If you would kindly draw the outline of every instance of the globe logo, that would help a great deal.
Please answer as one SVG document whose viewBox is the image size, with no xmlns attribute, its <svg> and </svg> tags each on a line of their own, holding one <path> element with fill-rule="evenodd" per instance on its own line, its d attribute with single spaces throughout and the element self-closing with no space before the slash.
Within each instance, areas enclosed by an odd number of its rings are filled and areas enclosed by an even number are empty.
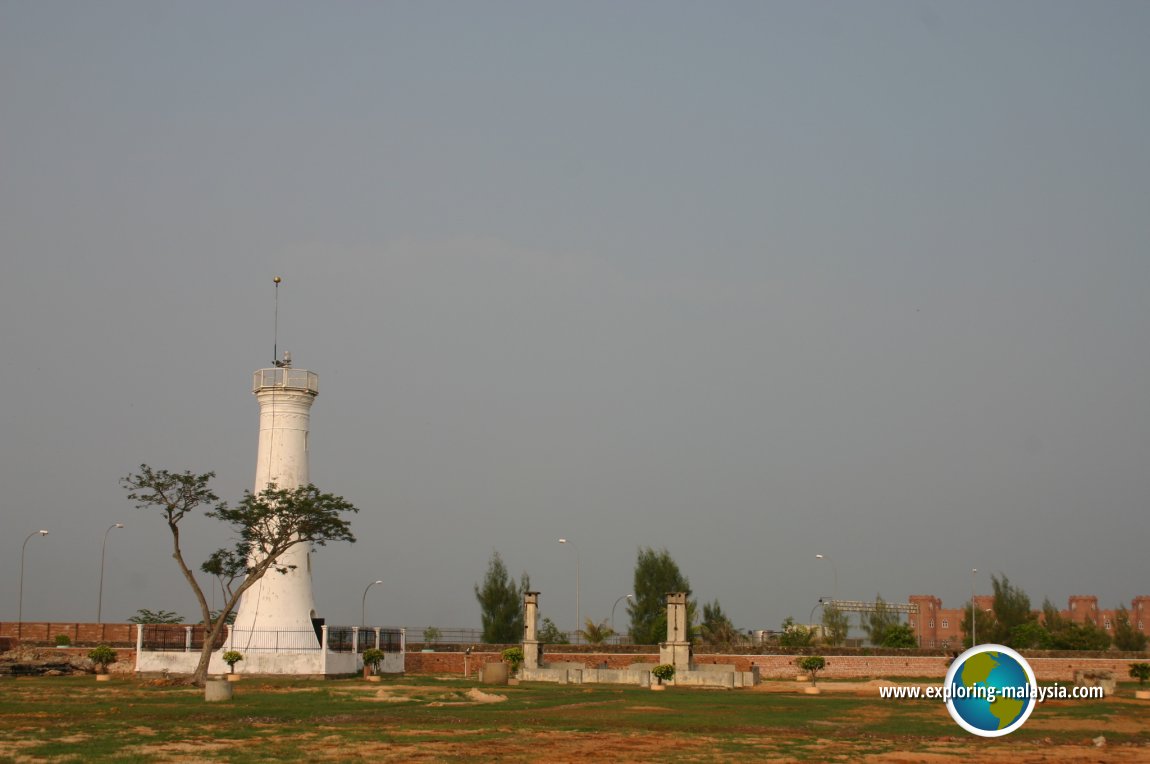
<svg viewBox="0 0 1150 764">
<path fill-rule="evenodd" d="M 1032 712 L 1037 701 L 1037 683 L 1032 669 L 1026 660 L 1011 648 L 995 644 L 983 644 L 971 648 L 960 655 L 951 665 L 946 676 L 944 690 L 948 710 L 955 722 L 972 734 L 987 737 L 995 737 L 1009 734 L 1023 725 Z"/>
</svg>

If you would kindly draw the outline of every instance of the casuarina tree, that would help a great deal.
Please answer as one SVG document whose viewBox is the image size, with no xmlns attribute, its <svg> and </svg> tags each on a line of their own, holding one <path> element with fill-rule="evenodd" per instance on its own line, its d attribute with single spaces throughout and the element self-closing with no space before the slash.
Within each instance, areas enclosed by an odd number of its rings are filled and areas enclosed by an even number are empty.
<svg viewBox="0 0 1150 764">
<path fill-rule="evenodd" d="M 631 636 L 635 644 L 656 644 L 666 639 L 667 628 L 666 593 L 683 592 L 689 596 L 691 591 L 688 579 L 683 575 L 666 549 L 656 551 L 650 548 L 639 548 L 634 575 L 634 600 L 627 606 L 631 621 Z M 693 621 L 694 601 L 688 600 L 688 629 Z"/>
<path fill-rule="evenodd" d="M 475 585 L 475 594 L 481 609 L 484 642 L 490 644 L 507 644 L 522 641 L 524 632 L 524 595 L 530 588 L 530 577 L 524 572 L 518 585 L 512 580 L 498 551 L 493 551 L 482 586 Z"/>
</svg>

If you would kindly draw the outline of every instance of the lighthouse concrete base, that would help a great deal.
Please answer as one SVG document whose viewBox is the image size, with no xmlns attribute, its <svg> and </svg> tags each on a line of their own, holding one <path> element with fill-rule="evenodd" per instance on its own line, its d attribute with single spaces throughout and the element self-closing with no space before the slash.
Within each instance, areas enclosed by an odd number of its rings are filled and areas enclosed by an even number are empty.
<svg viewBox="0 0 1150 764">
<path fill-rule="evenodd" d="M 256 675 L 288 675 L 308 677 L 324 677 L 357 675 L 363 672 L 363 663 L 360 654 L 313 651 L 305 653 L 278 653 L 245 655 L 243 661 L 236 665 L 236 673 Z M 139 651 L 136 657 L 136 673 L 141 674 L 192 674 L 199 662 L 199 652 L 173 652 Z M 380 673 L 402 674 L 404 670 L 404 653 L 387 653 L 380 667 Z M 212 654 L 208 670 L 209 674 L 227 674 L 229 669 L 222 659 L 223 649 Z"/>
</svg>

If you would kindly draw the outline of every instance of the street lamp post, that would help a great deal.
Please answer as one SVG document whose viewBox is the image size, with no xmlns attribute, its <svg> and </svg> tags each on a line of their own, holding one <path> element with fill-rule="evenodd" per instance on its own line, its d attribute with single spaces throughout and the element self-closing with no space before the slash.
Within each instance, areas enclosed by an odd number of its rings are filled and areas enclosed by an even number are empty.
<svg viewBox="0 0 1150 764">
<path fill-rule="evenodd" d="M 977 608 L 975 602 L 975 579 L 977 572 L 977 568 L 973 568 L 971 572 L 972 576 L 971 614 L 971 630 L 972 642 L 971 647 L 973 647 L 977 644 L 976 633 L 976 614 Z"/>
<path fill-rule="evenodd" d="M 23 581 L 25 552 L 27 543 L 32 537 L 37 535 L 44 536 L 48 535 L 48 531 L 43 529 L 30 533 L 25 539 L 22 546 L 18 602 L 18 639 L 21 634 L 22 614 L 22 601 Z"/>
<path fill-rule="evenodd" d="M 108 527 L 105 532 L 103 538 L 100 569 L 98 597 L 98 603 L 97 624 L 102 623 L 102 592 L 104 576 L 106 545 L 109 531 L 113 529 L 123 529 L 125 526 L 121 523 L 116 523 Z"/>
<path fill-rule="evenodd" d="M 615 609 L 619 603 L 621 601 L 625 599 L 634 600 L 634 594 L 628 594 L 618 598 L 613 605 L 611 613 L 611 628 L 614 633 L 614 615 Z"/>
<path fill-rule="evenodd" d="M 366 626 L 366 597 L 369 590 L 372 586 L 382 584 L 383 580 L 376 580 L 365 587 L 361 603 L 361 626 Z"/>
<path fill-rule="evenodd" d="M 573 639 L 578 632 L 582 625 L 581 607 L 580 598 L 580 556 L 578 548 L 573 542 L 565 538 L 561 538 L 557 541 L 561 544 L 569 544 L 575 549 L 577 561 L 576 578 L 576 604 L 577 616 L 575 630 L 572 634 Z"/>
<path fill-rule="evenodd" d="M 826 555 L 822 554 L 816 554 L 816 558 L 821 560 L 825 559 L 831 561 L 833 576 L 833 581 L 832 600 L 837 600 L 837 567 L 833 559 Z"/>
</svg>

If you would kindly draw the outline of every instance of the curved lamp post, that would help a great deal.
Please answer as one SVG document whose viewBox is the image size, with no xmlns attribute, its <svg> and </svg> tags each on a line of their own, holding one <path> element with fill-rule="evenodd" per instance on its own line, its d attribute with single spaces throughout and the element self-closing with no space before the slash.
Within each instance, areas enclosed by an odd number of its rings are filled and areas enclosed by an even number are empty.
<svg viewBox="0 0 1150 764">
<path fill-rule="evenodd" d="M 833 574 L 833 581 L 832 600 L 837 600 L 837 567 L 832 559 L 828 556 L 823 554 L 815 554 L 816 558 L 820 560 L 828 560 L 831 562 Z"/>
<path fill-rule="evenodd" d="M 123 523 L 116 523 L 106 528 L 103 538 L 100 569 L 98 599 L 98 603 L 97 624 L 102 623 L 102 592 L 104 576 L 106 545 L 109 532 L 113 529 L 122 529 L 125 527 Z"/>
<path fill-rule="evenodd" d="M 819 598 L 818 602 L 811 609 L 808 619 L 809 626 L 813 629 L 815 625 L 813 621 L 813 612 L 820 607 L 823 607 L 825 612 L 825 607 L 824 598 Z M 824 639 L 826 635 L 825 630 L 825 626 L 823 626 L 823 635 Z"/>
<path fill-rule="evenodd" d="M 618 598 L 613 605 L 611 613 L 611 628 L 614 633 L 614 615 L 615 609 L 620 602 L 625 599 L 631 600 L 635 599 L 633 594 L 628 594 Z"/>
<path fill-rule="evenodd" d="M 575 549 L 577 561 L 576 576 L 576 602 L 577 616 L 575 630 L 573 634 L 573 638 L 582 627 L 582 622 L 580 596 L 580 556 L 578 548 L 573 542 L 565 538 L 559 538 L 558 542 L 565 545 L 569 544 Z"/>
<path fill-rule="evenodd" d="M 361 626 L 366 626 L 366 597 L 369 590 L 372 586 L 383 584 L 383 580 L 376 580 L 365 587 L 361 603 Z"/>
<path fill-rule="evenodd" d="M 22 624 L 22 602 L 23 580 L 25 553 L 27 542 L 36 535 L 45 536 L 49 533 L 47 530 L 42 529 L 31 533 L 25 538 L 22 547 L 19 585 L 18 608 L 18 638 L 20 635 L 20 624 Z"/>
</svg>

